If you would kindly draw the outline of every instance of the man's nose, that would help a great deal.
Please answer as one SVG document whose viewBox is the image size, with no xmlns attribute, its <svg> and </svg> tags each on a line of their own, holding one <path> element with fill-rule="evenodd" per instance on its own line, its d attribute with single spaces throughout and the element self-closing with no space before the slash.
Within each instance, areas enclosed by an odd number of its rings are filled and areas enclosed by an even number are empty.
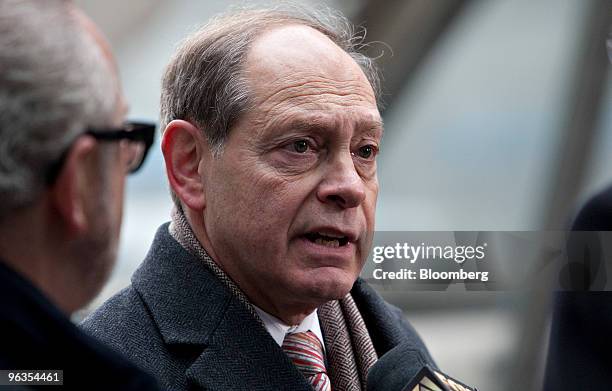
<svg viewBox="0 0 612 391">
<path fill-rule="evenodd" d="M 351 154 L 344 154 L 344 156 L 334 160 L 332 164 L 329 166 L 324 178 L 319 185 L 317 192 L 317 196 L 322 203 L 335 204 L 344 209 L 357 207 L 364 201 L 366 194 L 365 185 L 362 178 L 357 171 L 355 167 Z"/>
</svg>

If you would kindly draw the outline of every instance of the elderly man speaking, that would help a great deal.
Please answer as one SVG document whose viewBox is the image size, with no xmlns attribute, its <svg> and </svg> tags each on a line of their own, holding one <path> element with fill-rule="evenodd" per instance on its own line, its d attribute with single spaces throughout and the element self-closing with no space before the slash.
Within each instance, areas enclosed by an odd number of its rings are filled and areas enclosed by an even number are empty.
<svg viewBox="0 0 612 391">
<path fill-rule="evenodd" d="M 387 305 L 359 276 L 371 245 L 378 189 L 376 159 L 384 130 L 377 105 L 377 77 L 370 59 L 356 51 L 350 26 L 343 18 L 317 15 L 303 11 L 249 10 L 220 16 L 185 40 L 169 63 L 163 79 L 162 104 L 163 151 L 168 177 L 176 205 L 171 224 L 161 226 L 146 259 L 132 278 L 132 285 L 106 303 L 84 323 L 85 329 L 120 350 L 170 389 L 253 390 L 324 390 L 364 389 L 368 371 L 380 356 L 401 342 L 411 344 L 424 364 L 432 361 L 419 338 L 397 309 Z"/>
</svg>

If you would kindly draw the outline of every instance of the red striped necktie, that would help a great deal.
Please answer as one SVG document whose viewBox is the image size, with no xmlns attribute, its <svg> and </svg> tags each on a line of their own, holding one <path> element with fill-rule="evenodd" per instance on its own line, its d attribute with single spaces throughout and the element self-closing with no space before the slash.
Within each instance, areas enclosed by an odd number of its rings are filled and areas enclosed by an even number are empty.
<svg viewBox="0 0 612 391">
<path fill-rule="evenodd" d="M 312 385 L 315 391 L 331 391 L 331 387 L 330 380 L 326 372 L 323 356 L 323 348 L 319 340 L 312 331 L 295 333 L 286 335 L 282 347 L 284 351 Z"/>
</svg>

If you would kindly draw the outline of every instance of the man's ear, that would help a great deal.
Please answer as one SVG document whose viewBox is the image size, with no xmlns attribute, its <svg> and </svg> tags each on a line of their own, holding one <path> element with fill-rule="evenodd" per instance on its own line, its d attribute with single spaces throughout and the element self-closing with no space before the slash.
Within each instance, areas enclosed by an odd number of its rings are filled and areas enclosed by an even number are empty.
<svg viewBox="0 0 612 391">
<path fill-rule="evenodd" d="M 204 210 L 205 202 L 204 185 L 199 171 L 199 167 L 205 154 L 210 153 L 207 143 L 200 129 L 185 120 L 173 120 L 166 127 L 162 137 L 161 146 L 165 162 L 167 175 L 171 188 L 180 200 L 191 209 L 198 211 Z"/>
<path fill-rule="evenodd" d="M 55 182 L 49 187 L 51 204 L 63 220 L 64 226 L 67 228 L 69 236 L 78 235 L 84 232 L 88 229 L 89 223 L 87 220 L 86 208 L 85 204 L 89 198 L 88 188 L 92 178 L 87 178 L 88 175 L 92 175 L 90 168 L 96 143 L 95 139 L 89 136 L 80 136 L 73 144 L 69 150 L 62 167 Z"/>
</svg>

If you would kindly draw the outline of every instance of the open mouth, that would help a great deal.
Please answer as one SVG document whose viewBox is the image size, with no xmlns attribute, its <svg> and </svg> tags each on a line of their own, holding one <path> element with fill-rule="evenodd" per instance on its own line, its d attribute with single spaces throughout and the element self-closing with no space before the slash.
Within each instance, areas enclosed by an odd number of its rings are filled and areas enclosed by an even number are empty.
<svg viewBox="0 0 612 391">
<path fill-rule="evenodd" d="M 314 233 L 309 233 L 305 235 L 306 239 L 313 243 L 320 245 L 331 247 L 341 247 L 346 245 L 349 241 L 348 237 L 344 236 L 334 236 L 326 235 L 316 232 L 312 232 Z"/>
</svg>

